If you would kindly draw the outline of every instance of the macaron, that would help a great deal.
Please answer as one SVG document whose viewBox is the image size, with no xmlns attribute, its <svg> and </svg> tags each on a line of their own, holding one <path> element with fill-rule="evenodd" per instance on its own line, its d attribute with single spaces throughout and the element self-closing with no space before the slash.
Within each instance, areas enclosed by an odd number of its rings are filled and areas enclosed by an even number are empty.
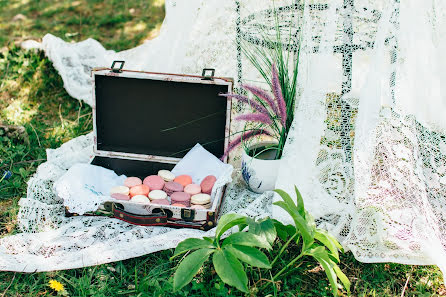
<svg viewBox="0 0 446 297">
<path fill-rule="evenodd" d="M 171 172 L 167 170 L 159 170 L 158 172 L 158 176 L 159 176 L 166 182 L 173 181 L 175 179 L 175 175 Z"/>
<path fill-rule="evenodd" d="M 146 196 L 142 195 L 136 195 L 132 197 L 130 201 L 136 203 L 142 203 L 149 204 L 150 202 L 150 201 Z"/>
<path fill-rule="evenodd" d="M 150 200 L 165 199 L 167 198 L 167 193 L 161 190 L 152 190 L 154 191 L 150 191 L 148 196 Z"/>
<path fill-rule="evenodd" d="M 110 194 L 114 194 L 116 193 L 125 195 L 129 195 L 129 191 L 130 189 L 126 186 L 118 186 L 111 188 L 110 193 Z"/>
<path fill-rule="evenodd" d="M 192 195 L 193 195 L 201 193 L 201 189 L 200 185 L 194 184 L 190 184 L 186 186 L 185 185 L 184 192 Z"/>
<path fill-rule="evenodd" d="M 124 186 L 131 188 L 138 185 L 141 185 L 142 183 L 141 179 L 137 177 L 128 177 L 124 182 Z"/>
<path fill-rule="evenodd" d="M 155 199 L 157 200 L 152 200 L 151 202 L 152 204 L 165 205 L 170 205 L 169 201 L 166 199 Z"/>
<path fill-rule="evenodd" d="M 142 184 L 135 186 L 131 188 L 130 189 L 130 196 L 133 197 L 137 195 L 142 195 L 147 197 L 150 191 L 150 189 L 147 185 Z"/>
<path fill-rule="evenodd" d="M 209 208 L 210 207 L 211 197 L 209 194 L 200 193 L 200 194 L 193 195 L 191 198 L 190 203 L 196 205 L 201 205 L 207 208 Z"/>
<path fill-rule="evenodd" d="M 180 203 L 175 203 L 170 206 L 182 207 L 182 208 L 186 207 L 186 206 Z"/>
<path fill-rule="evenodd" d="M 180 184 L 184 187 L 192 183 L 192 179 L 191 176 L 187 175 L 179 175 L 173 180 L 176 182 Z"/>
<path fill-rule="evenodd" d="M 170 195 L 172 205 L 173 204 L 180 203 L 187 207 L 191 206 L 190 205 L 190 203 L 191 195 L 184 192 L 175 192 Z"/>
<path fill-rule="evenodd" d="M 182 192 L 184 188 L 183 187 L 182 185 L 176 182 L 172 181 L 166 183 L 163 189 L 163 191 L 167 193 L 168 196 L 175 192 Z"/>
<path fill-rule="evenodd" d="M 191 205 L 191 209 L 208 209 L 202 205 L 194 204 L 196 205 Z"/>
<path fill-rule="evenodd" d="M 212 175 L 208 175 L 210 176 L 206 176 L 202 181 L 200 185 L 201 187 L 201 192 L 207 194 L 211 194 L 213 187 L 216 181 L 216 177 Z"/>
<path fill-rule="evenodd" d="M 148 186 L 149 186 L 150 190 L 162 190 L 164 186 L 165 182 L 160 176 L 156 175 L 149 175 L 151 176 L 147 176 L 142 183 Z"/>
<path fill-rule="evenodd" d="M 117 200 L 130 200 L 130 196 L 128 195 L 123 194 L 119 193 L 114 193 L 110 195 L 112 196 L 111 197 Z"/>
</svg>

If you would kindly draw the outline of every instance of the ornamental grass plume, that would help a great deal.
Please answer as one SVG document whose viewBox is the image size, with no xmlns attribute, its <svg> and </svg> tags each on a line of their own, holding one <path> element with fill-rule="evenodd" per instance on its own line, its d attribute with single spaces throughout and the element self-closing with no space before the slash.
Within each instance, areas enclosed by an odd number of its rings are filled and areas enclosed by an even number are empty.
<svg viewBox="0 0 446 297">
<path fill-rule="evenodd" d="M 245 96 L 237 94 L 220 94 L 220 96 L 229 97 L 235 98 L 235 99 L 248 105 L 258 112 L 261 113 L 267 114 L 268 112 L 266 108 L 258 103 L 252 100 Z"/>
<path fill-rule="evenodd" d="M 258 87 L 247 85 L 242 85 L 242 88 L 249 91 L 254 95 L 258 97 L 262 98 L 267 102 L 269 106 L 275 114 L 279 114 L 278 106 L 277 105 L 272 96 L 265 90 Z"/>
<path fill-rule="evenodd" d="M 259 129 L 253 129 L 255 130 L 246 131 L 242 133 L 243 134 L 237 137 L 237 138 L 230 142 L 228 147 L 224 154 L 221 158 L 223 160 L 231 151 L 242 143 L 242 140 L 248 140 L 256 136 L 262 135 L 266 135 L 270 136 L 271 134 L 267 130 Z"/>
<path fill-rule="evenodd" d="M 221 94 L 221 96 L 230 97 L 235 99 L 252 108 L 250 113 L 240 115 L 235 118 L 236 121 L 244 121 L 255 125 L 253 128 L 239 132 L 242 134 L 232 141 L 230 143 L 222 158 L 225 158 L 230 152 L 244 141 L 250 140 L 256 136 L 271 136 L 281 142 L 280 139 L 287 136 L 286 135 L 287 108 L 282 94 L 282 90 L 280 86 L 277 68 L 275 64 L 272 64 L 272 94 L 265 90 L 256 86 L 248 85 L 242 85 L 241 87 L 253 95 L 252 99 L 246 96 L 237 94 Z"/>
<path fill-rule="evenodd" d="M 273 64 L 272 71 L 272 89 L 277 103 L 279 108 L 281 121 L 283 126 L 286 126 L 287 114 L 287 108 L 282 94 L 282 90 L 280 85 L 278 73 L 275 64 Z"/>
<path fill-rule="evenodd" d="M 240 121 L 246 121 L 257 122 L 262 123 L 268 125 L 272 124 L 272 122 L 271 118 L 264 114 L 252 113 L 248 114 L 246 114 L 240 115 L 235 118 L 235 120 Z"/>
<path fill-rule="evenodd" d="M 288 135 L 294 119 L 294 112 L 299 100 L 298 95 L 298 82 L 299 60 L 302 38 L 301 31 L 284 30 L 278 10 L 274 8 L 271 15 L 273 18 L 273 26 L 266 26 L 259 31 L 262 42 L 257 44 L 247 41 L 241 40 L 241 51 L 253 67 L 257 69 L 259 73 L 270 88 L 272 94 L 258 87 L 247 85 L 240 86 L 255 96 L 250 100 L 255 102 L 267 109 L 267 114 L 273 123 L 269 124 L 261 123 L 257 121 L 252 123 L 265 130 L 271 131 L 272 136 L 277 142 L 275 159 L 281 158 Z M 251 104 L 254 114 L 258 110 Z M 263 109 L 259 113 L 265 113 Z"/>
</svg>

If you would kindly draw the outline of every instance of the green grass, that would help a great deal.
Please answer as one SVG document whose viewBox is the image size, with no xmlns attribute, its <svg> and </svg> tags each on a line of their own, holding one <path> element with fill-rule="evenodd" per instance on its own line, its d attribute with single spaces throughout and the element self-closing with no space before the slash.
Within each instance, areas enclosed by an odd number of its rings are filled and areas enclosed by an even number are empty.
<svg viewBox="0 0 446 297">
<path fill-rule="evenodd" d="M 0 183 L 0 237 L 16 233 L 17 201 L 26 195 L 26 182 L 46 156 L 45 149 L 58 147 L 69 139 L 88 133 L 92 128 L 91 108 L 70 97 L 63 88 L 63 82 L 43 53 L 27 52 L 15 47 L 15 43 L 27 38 L 40 39 L 45 33 L 50 32 L 68 41 L 77 41 L 90 37 L 96 38 L 109 49 L 120 50 L 133 47 L 141 43 L 147 38 L 153 37 L 163 18 L 164 11 L 161 1 L 69 1 L 0 1 L 0 55 L 0 122 L 24 126 L 29 136 L 29 142 L 0 136 L 0 171 L 9 170 L 13 172 L 12 178 Z M 137 258 L 99 266 L 64 271 L 28 274 L 5 272 L 0 272 L 0 296 L 42 296 L 55 295 L 48 285 L 50 278 L 62 282 L 70 296 L 214 296 L 241 295 L 228 287 L 223 285 L 208 266 L 182 292 L 175 294 L 171 293 L 173 272 L 177 262 L 168 262 L 173 250 L 168 250 Z M 342 257 L 341 267 L 352 282 L 352 296 L 401 296 L 406 280 L 410 278 L 404 296 L 445 296 L 446 292 L 439 269 L 431 266 L 420 267 L 395 264 L 365 264 L 356 261 L 350 252 Z M 278 283 L 277 296 L 330 296 L 329 284 L 323 271 L 312 261 L 305 260 Z M 270 276 L 260 274 L 256 269 L 248 272 L 253 295 L 274 295 L 274 291 L 257 291 Z M 290 248 L 287 255 L 281 260 L 283 265 L 291 259 L 296 250 Z M 13 17 L 20 13 L 26 17 L 22 22 L 12 22 Z"/>
<path fill-rule="evenodd" d="M 26 39 L 40 39 L 45 33 L 51 33 L 68 41 L 80 41 L 90 37 L 100 40 L 107 49 L 122 50 L 136 46 L 146 39 L 154 37 L 164 17 L 164 0 L 138 1 L 132 1 L 110 0 L 106 1 L 92 0 L 67 1 L 63 0 L 56 1 L 16 0 L 0 0 L 0 47 L 12 42 L 19 42 Z M 20 13 L 23 17 L 17 17 Z"/>
</svg>

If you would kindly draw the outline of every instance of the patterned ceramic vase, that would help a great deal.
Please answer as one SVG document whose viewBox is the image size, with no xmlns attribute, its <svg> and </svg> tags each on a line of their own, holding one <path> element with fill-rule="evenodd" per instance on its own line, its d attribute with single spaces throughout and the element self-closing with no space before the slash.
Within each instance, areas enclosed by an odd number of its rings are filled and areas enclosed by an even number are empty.
<svg viewBox="0 0 446 297">
<path fill-rule="evenodd" d="M 260 158 L 253 157 L 249 156 L 243 149 L 242 158 L 242 162 L 241 166 L 243 179 L 249 188 L 251 190 L 257 193 L 262 193 L 266 191 L 274 190 L 280 163 L 280 159 L 276 160 L 274 158 L 276 150 L 272 149 L 266 152 L 261 154 Z M 270 142 L 262 142 L 248 148 L 251 150 L 274 144 Z"/>
</svg>

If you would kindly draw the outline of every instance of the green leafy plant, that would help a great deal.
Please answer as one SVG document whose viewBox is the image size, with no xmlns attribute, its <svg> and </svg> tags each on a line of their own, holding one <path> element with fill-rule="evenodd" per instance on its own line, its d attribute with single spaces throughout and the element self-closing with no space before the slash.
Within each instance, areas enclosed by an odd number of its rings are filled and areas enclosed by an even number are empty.
<svg viewBox="0 0 446 297">
<path fill-rule="evenodd" d="M 268 270 L 272 280 L 268 282 L 260 289 L 265 289 L 271 284 L 276 284 L 279 279 L 293 270 L 297 261 L 302 260 L 303 257 L 313 257 L 323 268 L 330 283 L 333 295 L 337 297 L 337 291 L 339 286 L 338 279 L 349 293 L 351 283 L 337 265 L 340 261 L 338 251 L 342 251 L 342 247 L 336 239 L 326 231 L 316 227 L 313 217 L 305 210 L 302 197 L 297 188 L 295 187 L 297 199 L 296 205 L 290 195 L 281 190 L 275 190 L 283 200 L 273 203 L 288 212 L 293 220 L 294 225 L 285 225 L 276 220 L 266 219 L 258 221 L 236 214 L 228 214 L 223 216 L 218 223 L 215 238 L 205 237 L 201 239 L 193 238 L 185 240 L 178 245 L 172 258 L 185 255 L 179 265 L 174 275 L 173 284 L 174 290 L 179 290 L 189 283 L 208 259 L 212 256 L 212 263 L 217 274 L 223 282 L 238 289 L 243 292 L 249 292 L 248 284 L 247 267 L 250 266 Z M 283 258 L 287 249 L 293 241 L 300 248 L 300 252 L 284 266 L 279 264 L 278 260 Z M 271 259 L 272 249 L 276 250 L 278 236 L 284 243 L 271 262 L 268 257 L 260 248 L 268 251 Z M 239 232 L 233 233 L 223 240 L 220 239 L 224 233 L 234 226 L 239 226 Z M 247 228 L 248 232 L 242 232 Z"/>
<path fill-rule="evenodd" d="M 274 226 L 270 220 L 262 221 L 255 221 L 246 217 L 236 214 L 227 214 L 222 216 L 216 229 L 215 238 L 205 237 L 202 239 L 193 238 L 187 239 L 180 243 L 175 250 L 173 258 L 189 252 L 187 256 L 183 258 L 174 275 L 173 286 L 175 291 L 180 289 L 189 283 L 198 272 L 204 263 L 212 256 L 212 263 L 216 272 L 223 282 L 227 284 L 235 287 L 241 291 L 248 292 L 248 278 L 242 262 L 255 267 L 271 269 L 268 258 L 259 248 L 270 250 L 271 246 L 275 239 L 276 235 Z M 228 230 L 235 226 L 240 226 L 240 229 L 250 225 L 249 232 L 236 232 L 221 241 L 221 236 Z"/>
<path fill-rule="evenodd" d="M 283 273 L 291 268 L 300 259 L 305 256 L 313 257 L 324 269 L 330 283 L 333 295 L 337 297 L 338 283 L 338 278 L 349 293 L 350 291 L 350 282 L 346 276 L 337 265 L 340 261 L 339 256 L 339 251 L 343 251 L 341 246 L 335 237 L 331 235 L 326 231 L 316 227 L 314 219 L 305 209 L 303 200 L 301 195 L 296 186 L 295 190 L 297 201 L 296 205 L 292 198 L 284 190 L 274 190 L 279 194 L 283 201 L 274 202 L 274 204 L 282 208 L 290 215 L 294 222 L 294 226 L 286 226 L 275 220 L 275 227 L 282 239 L 288 238 L 281 250 L 271 264 L 273 266 L 287 247 L 293 241 L 301 245 L 301 252 L 283 268 L 272 277 L 274 283 Z"/>
</svg>

